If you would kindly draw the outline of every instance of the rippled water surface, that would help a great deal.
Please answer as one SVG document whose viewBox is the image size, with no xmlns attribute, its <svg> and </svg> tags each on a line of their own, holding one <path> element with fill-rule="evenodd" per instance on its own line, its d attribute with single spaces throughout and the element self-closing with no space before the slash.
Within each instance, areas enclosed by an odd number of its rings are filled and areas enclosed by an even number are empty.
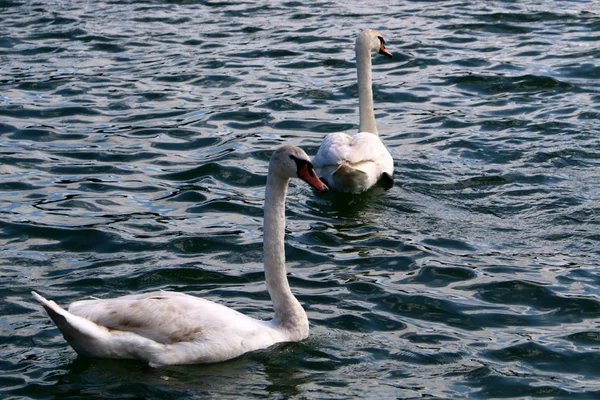
<svg viewBox="0 0 600 400">
<path fill-rule="evenodd" d="M 577 399 L 600 398 L 600 10 L 596 1 L 469 2 L 457 1 L 352 2 L 210 1 L 0 1 L 0 176 L 1 314 L 0 397 L 5 398 L 351 398 L 436 398 L 547 397 Z M 30 295 L 32 288 L 63 305 L 86 296 L 108 297 L 161 289 L 182 291 L 217 301 L 260 319 L 272 316 L 262 272 L 262 209 L 267 162 L 273 150 L 285 142 L 302 146 L 312 157 L 326 133 L 357 130 L 358 116 L 353 41 L 360 28 L 380 29 L 394 58 L 374 57 L 374 92 L 378 127 L 395 160 L 395 185 L 387 191 L 377 189 L 360 196 L 317 195 L 303 185 L 293 184 L 289 192 L 286 246 L 290 283 L 311 320 L 311 337 L 300 343 L 280 345 L 218 365 L 169 367 L 150 371 L 140 362 L 84 359 L 75 354 Z"/>
</svg>

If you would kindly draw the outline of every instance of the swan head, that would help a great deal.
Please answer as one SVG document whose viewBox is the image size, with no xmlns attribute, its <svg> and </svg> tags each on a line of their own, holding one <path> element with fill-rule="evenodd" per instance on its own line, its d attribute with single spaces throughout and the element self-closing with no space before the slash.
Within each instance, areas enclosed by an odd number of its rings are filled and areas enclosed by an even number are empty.
<svg viewBox="0 0 600 400">
<path fill-rule="evenodd" d="M 273 155 L 270 162 L 269 173 L 273 174 L 285 179 L 294 178 L 299 178 L 306 182 L 318 191 L 324 192 L 328 190 L 327 186 L 319 178 L 316 173 L 308 155 L 301 149 L 295 146 L 287 145 L 278 149 Z"/>
<path fill-rule="evenodd" d="M 386 49 L 385 45 L 385 41 L 382 35 L 377 31 L 370 29 L 364 29 L 358 36 L 356 40 L 356 49 L 363 48 L 367 48 L 371 53 L 375 52 L 384 55 L 388 57 L 392 57 L 392 54 Z"/>
</svg>

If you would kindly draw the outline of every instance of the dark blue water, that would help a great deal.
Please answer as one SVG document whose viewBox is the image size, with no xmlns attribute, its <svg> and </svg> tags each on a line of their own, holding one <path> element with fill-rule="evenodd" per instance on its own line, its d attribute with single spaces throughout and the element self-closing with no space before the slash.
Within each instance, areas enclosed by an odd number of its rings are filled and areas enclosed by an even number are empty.
<svg viewBox="0 0 600 400">
<path fill-rule="evenodd" d="M 597 1 L 471 2 L 458 1 L 350 2 L 114 1 L 110 2 L 0 0 L 0 22 L 0 295 L 0 398 L 100 398 L 548 398 L 585 399 L 600 398 L 600 11 Z M 63 305 L 87 296 L 108 297 L 160 289 L 188 292 L 225 304 L 259 319 L 272 317 L 262 272 L 262 208 L 267 162 L 273 150 L 283 143 L 298 144 L 313 156 L 326 133 L 357 130 L 358 118 L 353 42 L 360 28 L 379 29 L 395 58 L 374 57 L 374 92 L 378 127 L 395 160 L 395 187 L 352 197 L 315 194 L 300 184 L 290 188 L 286 245 L 290 284 L 310 316 L 312 334 L 305 342 L 280 345 L 217 365 L 172 367 L 149 371 L 141 362 L 79 359 L 28 293 L 34 289 Z"/>
</svg>

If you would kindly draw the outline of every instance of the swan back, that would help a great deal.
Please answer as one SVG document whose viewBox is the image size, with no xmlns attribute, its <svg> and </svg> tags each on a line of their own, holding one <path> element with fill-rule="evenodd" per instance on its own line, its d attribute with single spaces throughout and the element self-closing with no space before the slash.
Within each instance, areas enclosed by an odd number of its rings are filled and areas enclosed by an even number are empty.
<svg viewBox="0 0 600 400">
<path fill-rule="evenodd" d="M 341 133 L 332 133 L 325 138 L 322 145 L 314 159 L 315 168 L 320 177 L 333 189 L 343 192 L 358 193 L 365 191 L 377 183 L 384 173 L 390 176 L 393 174 L 393 160 L 389 152 L 378 136 L 366 132 L 362 132 L 351 136 Z"/>
</svg>

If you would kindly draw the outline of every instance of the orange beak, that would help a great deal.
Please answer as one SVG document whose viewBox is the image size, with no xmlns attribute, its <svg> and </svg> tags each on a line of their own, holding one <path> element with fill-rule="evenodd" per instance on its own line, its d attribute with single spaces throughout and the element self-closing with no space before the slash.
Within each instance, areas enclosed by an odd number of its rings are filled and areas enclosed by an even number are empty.
<svg viewBox="0 0 600 400">
<path fill-rule="evenodd" d="M 392 55 L 386 48 L 383 42 L 382 42 L 379 50 L 379 54 L 382 54 L 386 56 L 391 58 L 392 56 Z"/>
<path fill-rule="evenodd" d="M 328 187 L 323 183 L 315 173 L 313 169 L 307 164 L 298 169 L 298 177 L 306 182 L 318 191 L 323 192 L 327 191 Z"/>
</svg>

